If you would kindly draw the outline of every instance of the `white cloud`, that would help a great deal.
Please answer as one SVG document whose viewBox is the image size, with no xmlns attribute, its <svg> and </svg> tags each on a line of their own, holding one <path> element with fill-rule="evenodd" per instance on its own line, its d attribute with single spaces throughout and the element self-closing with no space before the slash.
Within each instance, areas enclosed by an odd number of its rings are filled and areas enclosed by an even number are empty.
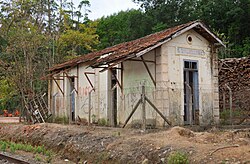
<svg viewBox="0 0 250 164">
<path fill-rule="evenodd" d="M 116 13 L 123 10 L 124 11 L 128 9 L 132 9 L 133 8 L 138 9 L 139 7 L 140 6 L 132 2 L 132 0 L 90 0 L 91 8 L 90 6 L 91 13 L 89 13 L 89 18 L 92 20 L 99 18 L 103 17 L 101 16 L 106 16 L 110 15 L 114 13 Z M 73 1 L 75 5 L 75 6 L 79 6 L 78 5 L 80 1 L 81 0 L 75 0 Z"/>
</svg>

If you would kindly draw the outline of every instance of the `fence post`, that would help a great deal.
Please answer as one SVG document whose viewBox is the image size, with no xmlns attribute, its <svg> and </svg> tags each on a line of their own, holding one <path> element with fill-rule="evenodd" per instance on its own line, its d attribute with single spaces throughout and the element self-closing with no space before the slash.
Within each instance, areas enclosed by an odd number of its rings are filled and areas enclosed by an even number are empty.
<svg viewBox="0 0 250 164">
<path fill-rule="evenodd" d="M 145 87 L 143 84 L 142 88 L 141 101 L 142 99 L 141 103 L 142 101 L 142 129 L 145 130 L 146 130 L 146 113 L 145 104 L 146 106 L 145 97 Z"/>
<path fill-rule="evenodd" d="M 232 119 L 233 115 L 232 110 L 232 89 L 228 86 L 230 85 L 226 84 L 224 85 L 228 88 L 229 92 L 229 97 L 230 111 L 230 124 L 233 125 Z"/>
<path fill-rule="evenodd" d="M 226 100 L 225 91 L 223 89 L 223 112 L 226 108 Z"/>
<path fill-rule="evenodd" d="M 89 110 L 88 114 L 89 112 L 88 119 L 88 126 L 92 125 L 91 124 L 91 94 L 92 90 L 91 90 L 88 95 L 89 97 Z"/>
<path fill-rule="evenodd" d="M 193 109 L 192 105 L 193 107 L 192 100 L 192 96 L 193 98 L 192 93 L 192 89 L 190 85 L 186 82 L 185 83 L 189 91 L 188 94 L 189 99 L 188 100 L 188 105 L 189 113 L 188 111 L 189 116 L 188 117 L 190 125 L 193 125 Z"/>
</svg>

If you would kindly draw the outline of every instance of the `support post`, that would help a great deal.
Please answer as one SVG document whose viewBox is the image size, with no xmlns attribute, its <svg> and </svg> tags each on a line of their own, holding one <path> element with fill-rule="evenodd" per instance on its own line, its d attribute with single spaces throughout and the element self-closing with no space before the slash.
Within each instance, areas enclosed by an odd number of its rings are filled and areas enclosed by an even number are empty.
<svg viewBox="0 0 250 164">
<path fill-rule="evenodd" d="M 58 92 L 56 92 L 52 97 L 53 107 L 52 105 L 53 110 L 52 108 L 52 113 L 53 117 L 52 115 L 52 121 L 55 122 L 56 110 L 56 97 L 58 94 Z"/>
<path fill-rule="evenodd" d="M 164 120 L 166 122 L 170 125 L 172 125 L 170 121 L 168 120 L 167 119 L 157 108 L 145 95 L 145 99 L 155 110 Z"/>
<path fill-rule="evenodd" d="M 149 68 L 148 67 L 148 66 L 145 61 L 143 57 L 141 55 L 141 60 L 142 60 L 145 67 L 151 79 L 154 84 L 154 86 L 156 86 L 156 82 L 154 78 L 153 77 L 152 73 L 151 73 Z"/>
<path fill-rule="evenodd" d="M 146 109 L 145 105 L 146 107 L 145 96 L 145 87 L 143 84 L 142 89 L 141 99 L 142 107 L 142 128 L 145 132 L 146 128 Z"/>
<path fill-rule="evenodd" d="M 123 128 L 125 127 L 132 116 L 140 104 L 141 103 L 141 99 L 139 99 L 132 111 L 129 116 L 125 122 L 125 125 L 124 123 Z"/>
<path fill-rule="evenodd" d="M 89 95 L 89 115 L 88 118 L 89 116 L 88 121 L 88 126 L 92 125 L 91 124 L 91 94 L 92 90 L 90 91 L 88 97 Z"/>
<path fill-rule="evenodd" d="M 232 89 L 228 86 L 230 85 L 226 84 L 224 85 L 228 88 L 229 92 L 229 99 L 230 113 L 230 124 L 233 125 L 232 119 L 233 115 L 232 110 Z"/>
<path fill-rule="evenodd" d="M 225 91 L 223 89 L 223 112 L 226 108 L 226 100 Z"/>
</svg>

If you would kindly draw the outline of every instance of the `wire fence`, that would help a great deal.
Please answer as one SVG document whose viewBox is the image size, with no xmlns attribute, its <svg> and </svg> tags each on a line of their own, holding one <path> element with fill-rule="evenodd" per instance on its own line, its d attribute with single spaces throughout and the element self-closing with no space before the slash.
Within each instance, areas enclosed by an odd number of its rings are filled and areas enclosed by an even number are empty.
<svg viewBox="0 0 250 164">
<path fill-rule="evenodd" d="M 52 96 L 52 106 L 55 116 L 61 116 L 72 117 L 72 111 L 75 118 L 79 117 L 84 118 L 88 121 L 90 118 L 92 123 L 97 121 L 100 119 L 106 119 L 108 122 L 113 119 L 115 124 L 123 124 L 131 113 L 141 98 L 143 85 L 145 88 L 145 95 L 157 108 L 162 114 L 165 117 L 175 124 L 182 124 L 186 121 L 184 116 L 188 113 L 183 109 L 187 102 L 184 98 L 185 94 L 184 90 L 185 88 L 183 83 L 163 83 L 156 87 L 150 85 L 140 84 L 133 87 L 129 87 L 121 89 L 118 87 L 115 89 L 107 91 L 103 90 L 92 91 L 90 95 L 75 94 L 74 109 L 72 109 L 72 95 L 64 95 L 56 94 Z M 214 115 L 213 111 L 214 105 L 214 99 L 213 94 L 214 90 L 211 85 L 204 84 L 197 86 L 199 95 L 197 98 L 199 103 L 197 109 L 192 111 L 193 123 L 196 124 L 202 123 L 206 124 L 210 124 L 213 120 Z M 146 118 L 149 124 L 153 124 L 166 125 L 166 123 L 152 106 L 148 103 L 145 104 L 146 112 Z M 140 123 L 142 120 L 142 107 L 141 102 L 137 109 L 134 113 L 130 120 L 130 123 Z M 192 95 L 192 104 L 194 99 Z M 193 85 L 192 87 L 197 87 Z"/>
<path fill-rule="evenodd" d="M 230 88 L 234 88 L 228 84 L 220 86 L 220 107 L 221 123 L 224 124 L 236 125 L 237 124 L 250 124 L 250 97 L 250 88 L 249 86 L 245 86 L 239 87 L 236 89 L 232 89 Z"/>
</svg>

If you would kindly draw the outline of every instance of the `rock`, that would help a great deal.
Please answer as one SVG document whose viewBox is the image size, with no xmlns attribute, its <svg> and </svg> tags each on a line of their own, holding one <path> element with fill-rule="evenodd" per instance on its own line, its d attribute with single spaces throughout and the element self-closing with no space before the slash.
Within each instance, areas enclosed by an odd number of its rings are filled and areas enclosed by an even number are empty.
<svg viewBox="0 0 250 164">
<path fill-rule="evenodd" d="M 144 164 L 149 164 L 149 160 L 147 159 L 146 159 L 141 163 Z"/>
</svg>

